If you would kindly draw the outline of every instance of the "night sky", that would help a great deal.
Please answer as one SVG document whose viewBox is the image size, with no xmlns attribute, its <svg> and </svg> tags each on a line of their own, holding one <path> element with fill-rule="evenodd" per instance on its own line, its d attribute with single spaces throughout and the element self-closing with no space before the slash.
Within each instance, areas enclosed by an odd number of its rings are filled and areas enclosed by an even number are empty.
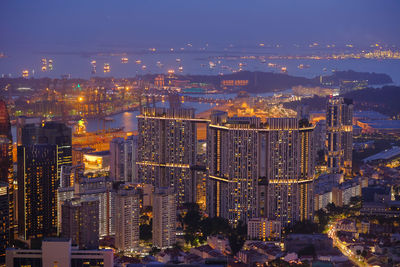
<svg viewBox="0 0 400 267">
<path fill-rule="evenodd" d="M 202 45 L 206 43 L 247 45 L 257 43 L 306 44 L 313 41 L 325 43 L 352 43 L 365 46 L 379 41 L 400 46 L 400 0 L 392 0 L 264 0 L 119 0 L 1 0 L 0 5 L 0 52 L 14 51 L 20 49 L 42 50 L 51 49 L 80 50 L 88 47 L 107 48 L 115 48 L 177 45 L 191 42 L 195 45 Z"/>
</svg>

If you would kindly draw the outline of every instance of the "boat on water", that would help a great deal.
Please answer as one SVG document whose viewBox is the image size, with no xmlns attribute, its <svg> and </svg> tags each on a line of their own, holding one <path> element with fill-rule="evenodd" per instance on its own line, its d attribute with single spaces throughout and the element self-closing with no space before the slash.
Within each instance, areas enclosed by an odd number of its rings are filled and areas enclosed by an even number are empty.
<svg viewBox="0 0 400 267">
<path fill-rule="evenodd" d="M 287 67 L 281 67 L 281 72 L 283 73 L 287 73 Z"/>
<path fill-rule="evenodd" d="M 121 128 L 110 128 L 103 130 L 99 130 L 92 132 L 83 132 L 79 133 L 77 132 L 73 132 L 73 136 L 76 137 L 85 137 L 97 135 L 102 135 L 106 134 L 122 132 L 124 129 L 124 127 L 119 127 Z"/>
<path fill-rule="evenodd" d="M 29 71 L 27 70 L 23 70 L 22 73 L 22 77 L 27 78 L 29 75 Z"/>
<path fill-rule="evenodd" d="M 272 63 L 268 63 L 268 67 L 275 68 L 277 67 L 277 64 Z"/>
<path fill-rule="evenodd" d="M 105 63 L 104 66 L 104 73 L 109 73 L 110 71 L 110 64 L 109 63 Z"/>
<path fill-rule="evenodd" d="M 141 64 L 143 62 L 140 60 L 136 60 L 135 63 L 137 64 Z"/>
<path fill-rule="evenodd" d="M 99 135 L 101 135 L 105 133 L 111 133 L 120 132 L 124 130 L 124 127 L 119 127 L 121 128 L 110 128 L 103 130 L 99 130 L 95 132 L 94 133 L 94 134 Z"/>
<path fill-rule="evenodd" d="M 104 121 L 114 121 L 114 118 L 110 117 L 106 117 L 105 116 Z"/>
<path fill-rule="evenodd" d="M 310 68 L 310 65 L 299 64 L 298 67 L 300 69 Z"/>
<path fill-rule="evenodd" d="M 126 57 L 122 57 L 121 59 L 121 63 L 124 64 L 128 63 L 128 58 Z"/>
<path fill-rule="evenodd" d="M 48 61 L 48 68 L 49 70 L 53 70 L 53 61 L 54 60 L 50 59 Z"/>
<path fill-rule="evenodd" d="M 93 60 L 91 62 L 91 72 L 92 74 L 96 74 L 96 62 L 97 61 Z"/>
</svg>

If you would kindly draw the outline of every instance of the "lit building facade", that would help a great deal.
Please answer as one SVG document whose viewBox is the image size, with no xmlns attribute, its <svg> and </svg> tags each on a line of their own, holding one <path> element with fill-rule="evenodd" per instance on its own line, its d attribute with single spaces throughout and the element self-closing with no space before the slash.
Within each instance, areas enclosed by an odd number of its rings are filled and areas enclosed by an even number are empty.
<svg viewBox="0 0 400 267">
<path fill-rule="evenodd" d="M 19 189 L 18 192 L 18 216 L 19 234 L 22 238 L 27 239 L 37 237 L 53 236 L 57 234 L 58 217 L 57 202 L 57 190 L 60 184 L 62 168 L 68 166 L 72 166 L 72 134 L 71 129 L 62 123 L 52 122 L 48 122 L 43 124 L 36 123 L 28 124 L 22 123 L 22 127 L 18 129 L 19 133 L 20 144 L 17 150 L 18 167 L 17 176 Z"/>
<path fill-rule="evenodd" d="M 26 124 L 21 130 L 21 145 L 47 144 L 56 145 L 57 180 L 59 180 L 61 176 L 61 167 L 65 165 L 70 167 L 72 164 L 72 133 L 71 128 L 67 127 L 65 124 L 56 122 L 47 122 L 43 124 Z"/>
<path fill-rule="evenodd" d="M 281 237 L 281 233 L 282 229 L 280 221 L 271 221 L 265 218 L 253 218 L 248 221 L 247 227 L 248 231 L 247 231 L 249 239 L 266 241 L 269 239 L 278 239 Z"/>
<path fill-rule="evenodd" d="M 41 249 L 7 249 L 6 254 L 6 266 L 82 266 L 93 266 L 114 267 L 114 255 L 112 249 L 90 250 L 81 250 L 77 247 L 71 245 L 71 239 L 57 238 L 52 239 L 46 238 L 42 243 Z"/>
<path fill-rule="evenodd" d="M 139 247 L 139 224 L 140 202 L 140 196 L 138 192 L 134 187 L 126 185 L 121 185 L 121 186 L 116 193 L 115 198 L 116 227 L 115 236 L 115 244 L 116 248 L 120 251 L 137 251 Z"/>
<path fill-rule="evenodd" d="M 90 199 L 95 198 L 99 200 L 99 234 L 101 237 L 113 235 L 115 234 L 115 191 L 113 188 L 113 184 L 108 178 L 104 177 L 99 177 L 95 178 L 83 178 L 79 184 L 79 193 L 76 195 L 82 199 Z"/>
<path fill-rule="evenodd" d="M 353 104 L 352 100 L 341 97 L 332 97 L 327 101 L 326 124 L 326 139 L 327 155 L 328 171 L 331 173 L 338 173 L 342 172 L 348 176 L 352 174 L 352 154 L 353 132 Z"/>
<path fill-rule="evenodd" d="M 155 77 L 154 81 L 154 85 L 155 87 L 160 89 L 164 87 L 165 83 L 165 80 L 164 75 L 157 75 L 159 76 Z"/>
<path fill-rule="evenodd" d="M 119 138 L 114 138 L 110 143 L 110 176 L 113 180 L 117 181 L 132 182 L 137 182 L 137 168 L 136 164 L 137 156 L 137 147 L 138 137 L 131 135 L 127 139 Z"/>
<path fill-rule="evenodd" d="M 87 178 L 83 177 L 72 187 L 62 187 L 58 188 L 57 200 L 58 212 L 58 229 L 60 233 L 63 219 L 61 215 L 62 211 L 62 205 L 67 202 L 75 199 L 79 199 L 82 201 L 90 201 L 94 199 L 98 200 L 98 231 L 100 237 L 115 235 L 115 193 L 113 189 L 113 183 L 108 178 L 104 177 Z"/>
<path fill-rule="evenodd" d="M 97 151 L 95 152 L 88 152 L 83 155 L 83 160 L 85 167 L 85 173 L 90 172 L 94 173 L 99 172 L 106 172 L 110 170 L 110 152 L 108 151 Z"/>
<path fill-rule="evenodd" d="M 208 130 L 208 166 L 209 170 L 207 208 L 210 216 L 220 216 L 228 219 L 233 225 L 241 221 L 247 222 L 251 218 L 262 217 L 272 221 L 279 221 L 284 226 L 302 220 L 313 219 L 313 197 L 314 163 L 313 128 L 307 121 L 291 118 L 268 118 L 265 123 L 261 123 L 260 119 L 255 117 L 234 117 L 230 118 L 223 112 L 213 112 Z"/>
<path fill-rule="evenodd" d="M 257 217 L 258 206 L 257 195 L 258 180 L 260 176 L 259 154 L 260 142 L 259 134 L 260 124 L 260 119 L 255 117 L 250 118 L 244 117 L 238 117 L 228 118 L 226 113 L 212 114 L 211 124 L 208 128 L 208 141 L 207 145 L 208 151 L 208 163 L 209 173 L 207 202 L 208 212 L 211 217 L 218 216 L 228 219 L 231 223 L 236 224 L 240 220 L 245 222 L 249 218 Z"/>
<path fill-rule="evenodd" d="M 0 167 L 0 183 L 6 183 L 8 186 L 7 192 L 8 202 L 7 208 L 8 206 L 7 218 L 4 217 L 5 211 L 3 211 L 3 216 L 1 222 L 8 227 L 7 232 L 8 236 L 7 239 L 7 243 L 12 240 L 13 240 L 14 230 L 16 226 L 15 221 L 15 214 L 14 191 L 13 162 L 13 149 L 12 142 L 11 127 L 10 120 L 6 104 L 4 101 L 0 100 Z M 4 204 L 3 202 L 2 208 L 4 208 Z M 4 195 L 2 196 L 3 200 L 4 200 Z M 0 233 L 2 236 L 3 232 Z"/>
<path fill-rule="evenodd" d="M 283 226 L 289 225 L 299 221 L 308 220 L 312 220 L 313 216 L 313 199 L 314 167 L 315 152 L 313 126 L 309 124 L 307 120 L 300 120 L 293 118 L 268 118 L 266 125 L 267 131 L 262 133 L 265 137 L 266 142 L 265 159 L 266 157 L 265 175 L 267 183 L 265 191 L 266 198 L 263 203 L 266 218 L 273 220 L 280 221 Z"/>
<path fill-rule="evenodd" d="M 138 117 L 138 129 L 139 133 L 138 142 L 138 158 L 137 163 L 139 180 L 141 183 L 150 184 L 156 187 L 170 187 L 174 189 L 179 205 L 188 202 L 195 202 L 195 197 L 193 194 L 193 182 L 191 169 L 196 163 L 196 147 L 197 142 L 196 135 L 196 123 L 202 121 L 195 118 L 194 109 L 170 108 L 142 108 L 141 113 Z"/>
<path fill-rule="evenodd" d="M 162 249 L 168 248 L 173 246 L 176 242 L 176 198 L 174 193 L 172 189 L 158 188 L 153 195 L 154 198 L 153 203 L 153 246 Z"/>
<path fill-rule="evenodd" d="M 82 249 L 98 249 L 99 243 L 99 201 L 95 198 L 83 200 L 81 199 L 75 199 L 71 201 L 66 201 L 62 206 L 62 219 L 61 236 L 67 238 L 71 238 L 72 244 L 78 245 Z"/>
<path fill-rule="evenodd" d="M 10 224 L 9 215 L 9 204 L 8 183 L 7 183 L 0 181 L 0 259 L 1 261 L 4 256 L 5 258 L 5 252 L 10 243 L 10 235 L 9 222 Z"/>
<path fill-rule="evenodd" d="M 38 144 L 34 145 L 23 145 L 18 147 L 17 156 L 18 154 L 18 168 L 17 172 L 18 188 L 18 219 L 19 235 L 24 239 L 52 236 L 57 235 L 57 190 L 58 186 L 57 175 L 57 146 L 49 144 Z"/>
</svg>

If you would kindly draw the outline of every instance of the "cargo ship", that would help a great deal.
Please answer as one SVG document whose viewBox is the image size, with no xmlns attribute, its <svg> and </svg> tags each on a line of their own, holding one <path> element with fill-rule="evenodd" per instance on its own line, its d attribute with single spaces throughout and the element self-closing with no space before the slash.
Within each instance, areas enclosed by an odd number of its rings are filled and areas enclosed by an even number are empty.
<svg viewBox="0 0 400 267">
<path fill-rule="evenodd" d="M 54 60 L 50 59 L 48 61 L 48 68 L 49 70 L 53 70 L 53 61 Z"/>
<path fill-rule="evenodd" d="M 27 70 L 23 70 L 22 73 L 22 77 L 27 78 L 28 78 L 29 74 L 29 71 Z"/>
<path fill-rule="evenodd" d="M 94 60 L 91 61 L 91 67 L 92 65 L 91 70 L 91 72 L 92 74 L 96 74 L 96 61 Z"/>
<path fill-rule="evenodd" d="M 105 63 L 104 66 L 104 73 L 109 73 L 110 71 L 110 67 L 109 63 Z"/>
</svg>

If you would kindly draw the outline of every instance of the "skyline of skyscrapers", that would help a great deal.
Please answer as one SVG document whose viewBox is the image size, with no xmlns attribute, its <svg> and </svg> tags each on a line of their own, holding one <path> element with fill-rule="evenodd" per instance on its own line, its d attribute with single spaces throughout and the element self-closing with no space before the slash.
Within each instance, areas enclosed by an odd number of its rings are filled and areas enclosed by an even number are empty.
<svg viewBox="0 0 400 267">
<path fill-rule="evenodd" d="M 228 112 L 213 110 L 209 119 L 197 119 L 193 109 L 143 107 L 138 118 L 138 135 L 130 134 L 126 138 L 115 138 L 111 140 L 109 150 L 95 153 L 109 153 L 110 157 L 107 170 L 85 172 L 85 164 L 72 165 L 72 130 L 63 123 L 24 124 L 20 129 L 20 144 L 17 149 L 18 170 L 17 168 L 19 237 L 25 240 L 59 236 L 69 238 L 82 249 L 98 249 L 100 239 L 114 237 L 114 247 L 121 252 L 138 253 L 140 249 L 140 214 L 151 206 L 150 216 L 152 223 L 152 245 L 158 249 L 172 248 L 179 239 L 177 235 L 178 216 L 184 216 L 186 203 L 197 203 L 206 216 L 225 218 L 233 228 L 241 223 L 249 224 L 252 238 L 280 238 L 283 231 L 298 222 L 314 219 L 314 191 L 316 148 L 315 125 L 311 124 L 304 113 L 301 117 L 266 118 L 258 116 L 248 117 L 228 116 Z M 327 133 L 339 131 L 348 132 L 347 124 L 352 116 L 352 106 L 341 107 L 342 111 L 333 117 L 343 116 L 340 128 L 327 128 Z M 345 158 L 348 147 L 348 136 L 340 137 L 343 152 L 338 154 Z M 198 127 L 201 122 L 206 128 L 205 140 L 198 140 Z M 352 105 L 347 101 L 338 101 L 339 105 Z M 6 214 L 2 205 L 2 217 Z"/>
<path fill-rule="evenodd" d="M 0 266 L 33 267 L 131 267 L 180 266 L 184 267 L 299 266 L 400 266 L 400 104 L 400 30 L 400 0 L 319 1 L 304 1 L 300 4 L 282 1 L 160 1 L 42 1 L 0 1 L 0 166 Z"/>
</svg>

